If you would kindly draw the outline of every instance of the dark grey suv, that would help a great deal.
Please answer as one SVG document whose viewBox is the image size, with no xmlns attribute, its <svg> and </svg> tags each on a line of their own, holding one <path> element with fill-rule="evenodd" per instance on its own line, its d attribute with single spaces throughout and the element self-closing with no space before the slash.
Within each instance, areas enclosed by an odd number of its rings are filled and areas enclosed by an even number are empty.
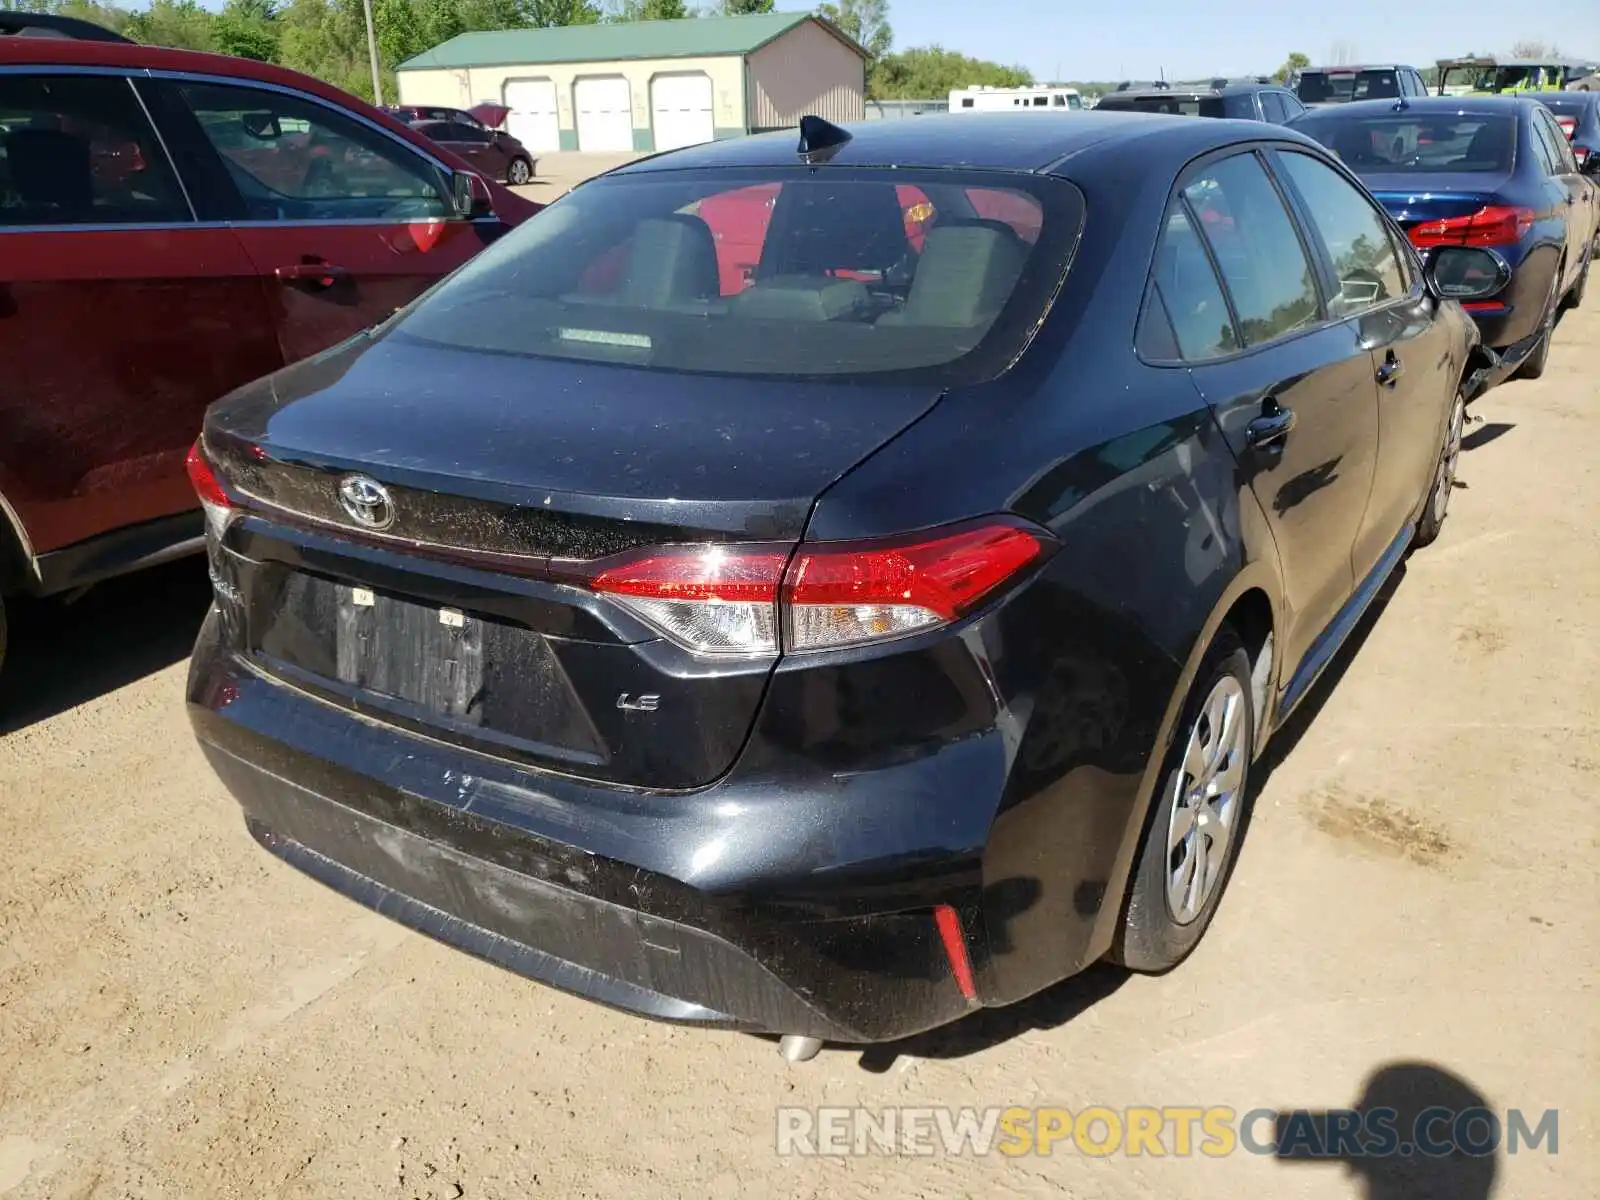
<svg viewBox="0 0 1600 1200">
<path fill-rule="evenodd" d="M 1278 85 L 1245 83 L 1218 87 L 1179 87 L 1119 92 L 1102 97 L 1096 109 L 1114 111 L 1136 111 L 1208 117 L 1253 120 L 1283 125 L 1308 110 L 1289 88 Z"/>
</svg>

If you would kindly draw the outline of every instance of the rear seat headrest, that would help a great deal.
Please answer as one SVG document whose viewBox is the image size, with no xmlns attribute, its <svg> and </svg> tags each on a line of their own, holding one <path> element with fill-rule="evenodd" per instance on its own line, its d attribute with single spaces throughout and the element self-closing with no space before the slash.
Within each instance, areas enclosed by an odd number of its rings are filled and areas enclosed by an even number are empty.
<svg viewBox="0 0 1600 1200">
<path fill-rule="evenodd" d="M 93 208 L 94 187 L 89 144 L 86 140 L 64 131 L 29 126 L 13 129 L 5 138 L 6 157 L 12 186 L 27 206 L 54 206 L 77 210 Z"/>
<path fill-rule="evenodd" d="M 714 238 L 708 224 L 696 215 L 680 214 L 642 220 L 637 224 L 618 296 L 622 303 L 647 308 L 661 308 L 720 297 L 720 275 Z"/>
<path fill-rule="evenodd" d="M 1008 223 L 992 220 L 969 220 L 936 225 L 928 232 L 905 307 L 896 316 L 895 324 L 971 327 L 993 319 L 1008 299 L 1026 259 L 1029 249 Z"/>
</svg>

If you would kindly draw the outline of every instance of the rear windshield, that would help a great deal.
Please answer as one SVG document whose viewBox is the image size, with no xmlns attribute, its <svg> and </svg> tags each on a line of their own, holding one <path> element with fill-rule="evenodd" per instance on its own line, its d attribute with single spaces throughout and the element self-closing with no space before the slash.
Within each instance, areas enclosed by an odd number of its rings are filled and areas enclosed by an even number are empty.
<svg viewBox="0 0 1600 1200">
<path fill-rule="evenodd" d="M 430 293 L 392 327 L 396 336 L 466 349 L 680 371 L 775 377 L 935 377 L 950 383 L 998 375 L 1020 352 L 1054 296 L 1083 219 L 1082 196 L 1064 181 L 1012 174 L 781 168 L 765 170 L 664 171 L 603 177 L 576 189 L 502 239 Z"/>
<path fill-rule="evenodd" d="M 1319 111 L 1295 121 L 1295 127 L 1324 143 L 1356 172 L 1476 172 L 1509 173 L 1513 162 L 1516 139 L 1516 118 L 1506 115 L 1443 113 L 1436 116 L 1406 115 L 1353 117 L 1334 109 Z"/>
<path fill-rule="evenodd" d="M 1327 72 L 1312 71 L 1303 73 L 1297 86 L 1297 94 L 1302 101 L 1309 103 L 1341 102 L 1350 100 L 1355 84 L 1355 76 L 1351 74 L 1331 75 Z"/>
<path fill-rule="evenodd" d="M 1103 99 L 1097 108 L 1118 111 L 1139 111 L 1191 116 L 1201 116 L 1219 118 L 1224 116 L 1224 103 L 1217 97 L 1174 96 L 1160 95 L 1133 97 L 1112 95 Z"/>
<path fill-rule="evenodd" d="M 1397 98 L 1401 95 L 1398 74 L 1392 70 L 1363 70 L 1356 75 L 1350 97 L 1354 101 L 1373 99 Z"/>
<path fill-rule="evenodd" d="M 1576 96 L 1569 98 L 1555 94 L 1545 94 L 1537 97 L 1547 108 L 1560 115 L 1581 118 L 1590 102 L 1586 97 Z"/>
</svg>

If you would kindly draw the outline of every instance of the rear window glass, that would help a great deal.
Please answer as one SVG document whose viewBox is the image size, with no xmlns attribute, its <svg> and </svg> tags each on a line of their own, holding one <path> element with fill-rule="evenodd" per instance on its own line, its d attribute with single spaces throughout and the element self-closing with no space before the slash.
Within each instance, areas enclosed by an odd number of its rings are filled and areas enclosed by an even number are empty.
<svg viewBox="0 0 1600 1200">
<path fill-rule="evenodd" d="M 984 379 L 1002 371 L 1022 349 L 1056 291 L 1082 221 L 1082 196 L 1064 181 L 1019 176 L 929 172 L 821 171 L 783 168 L 757 174 L 744 170 L 618 175 L 576 189 L 491 247 L 400 318 L 395 335 L 461 348 L 670 370 L 774 377 L 932 375 L 947 381 Z"/>
<path fill-rule="evenodd" d="M 1350 99 L 1357 101 L 1371 99 L 1397 98 L 1401 95 L 1398 74 L 1393 70 L 1370 70 L 1360 72 L 1356 75 Z"/>
<path fill-rule="evenodd" d="M 1513 162 L 1516 139 L 1515 117 L 1505 115 L 1459 114 L 1353 117 L 1331 110 L 1304 117 L 1295 126 L 1330 147 L 1352 170 L 1372 172 L 1509 172 Z"/>
<path fill-rule="evenodd" d="M 1185 96 L 1179 97 L 1157 95 L 1136 97 L 1118 96 L 1107 97 L 1100 102 L 1098 108 L 1116 111 L 1135 111 L 1163 113 L 1173 115 L 1200 116 L 1219 118 L 1225 115 L 1222 98 Z"/>
<path fill-rule="evenodd" d="M 1537 97 L 1544 106 L 1557 114 L 1573 117 L 1581 117 L 1590 102 L 1588 99 L 1575 96 L 1570 99 L 1552 94 Z"/>
<path fill-rule="evenodd" d="M 1312 71 L 1301 74 L 1296 93 L 1303 102 L 1312 103 L 1342 102 L 1350 99 L 1355 86 L 1355 74 L 1330 75 L 1326 72 Z"/>
</svg>

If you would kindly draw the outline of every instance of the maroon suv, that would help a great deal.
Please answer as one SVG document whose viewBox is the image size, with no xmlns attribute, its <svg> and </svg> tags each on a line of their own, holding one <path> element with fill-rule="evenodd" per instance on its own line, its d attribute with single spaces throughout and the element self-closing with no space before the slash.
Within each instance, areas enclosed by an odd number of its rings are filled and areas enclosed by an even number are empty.
<svg viewBox="0 0 1600 1200">
<path fill-rule="evenodd" d="M 203 547 L 201 518 L 183 464 L 210 401 L 288 363 L 319 353 L 385 318 L 540 207 L 482 178 L 407 125 L 315 79 L 254 61 L 136 45 L 92 27 L 74 37 L 76 23 L 0 12 L 0 659 L 5 654 L 4 596 L 60 593 Z M 39 31 L 59 36 L 3 36 Z"/>
<path fill-rule="evenodd" d="M 386 111 L 410 124 L 420 133 L 491 177 L 513 185 L 525 185 L 533 179 L 534 161 L 522 142 L 500 127 L 511 110 L 506 106 L 484 102 L 467 111 L 445 107 L 405 105 L 389 107 Z"/>
</svg>

